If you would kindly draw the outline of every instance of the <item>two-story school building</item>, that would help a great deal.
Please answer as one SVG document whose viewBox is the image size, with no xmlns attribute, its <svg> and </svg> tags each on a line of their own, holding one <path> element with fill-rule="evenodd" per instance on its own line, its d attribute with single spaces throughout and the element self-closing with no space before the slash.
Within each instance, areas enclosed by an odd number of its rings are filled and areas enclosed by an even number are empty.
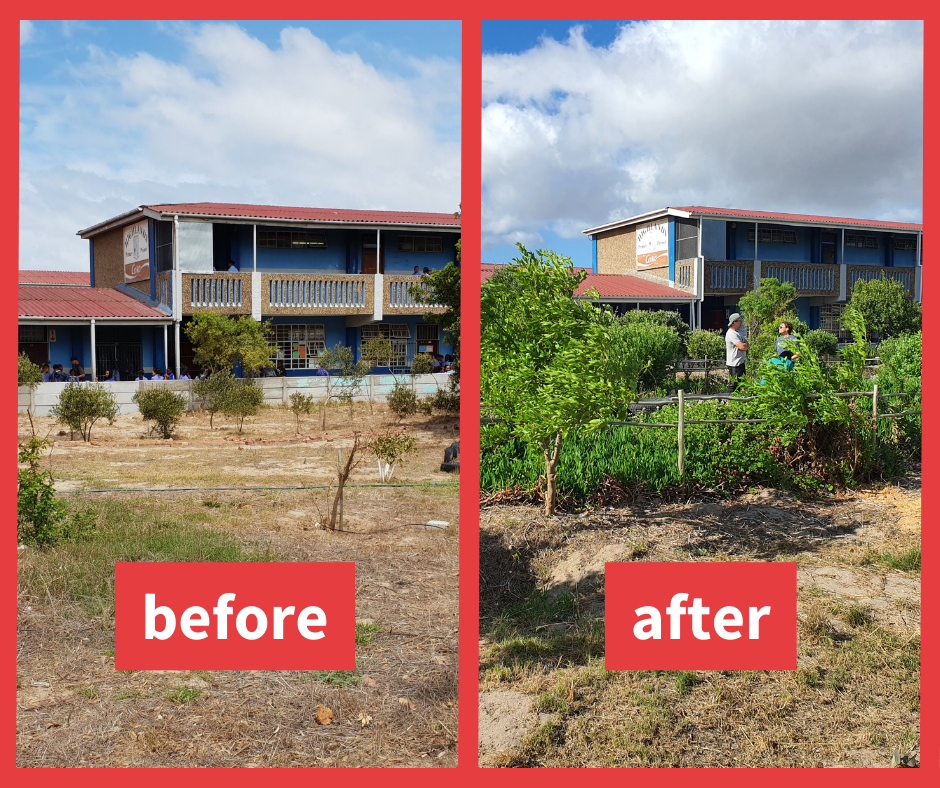
<svg viewBox="0 0 940 788">
<path fill-rule="evenodd" d="M 692 326 L 723 330 L 741 295 L 758 287 L 761 279 L 771 277 L 795 285 L 798 316 L 813 329 L 819 328 L 839 334 L 839 319 L 857 280 L 886 277 L 899 281 L 917 302 L 922 299 L 922 225 L 918 224 L 694 206 L 661 209 L 583 230 L 592 241 L 592 270 L 595 275 L 611 275 L 658 283 L 693 297 L 690 303 L 677 308 Z M 639 308 L 664 308 L 661 303 L 636 301 Z"/>
<path fill-rule="evenodd" d="M 270 365 L 282 362 L 289 376 L 314 375 L 322 352 L 338 343 L 358 350 L 369 339 L 387 339 L 394 348 L 389 367 L 407 367 L 417 352 L 451 353 L 438 325 L 424 321 L 422 315 L 443 309 L 416 303 L 409 289 L 420 282 L 420 273 L 439 270 L 456 259 L 456 244 L 460 236 L 460 219 L 453 214 L 306 208 L 210 203 L 144 205 L 77 232 L 89 245 L 89 286 L 96 295 L 105 289 L 114 295 L 109 314 L 91 314 L 89 289 L 72 286 L 57 293 L 54 315 L 44 315 L 40 299 L 28 297 L 30 315 L 23 315 L 24 288 L 32 286 L 21 282 L 21 327 L 26 324 L 33 345 L 41 345 L 44 332 L 50 360 L 56 355 L 43 318 L 56 319 L 55 342 L 67 334 L 69 349 L 89 368 L 126 370 L 193 367 L 193 350 L 183 329 L 195 313 L 210 312 L 270 321 L 276 346 Z M 63 333 L 68 311 L 82 316 Z M 147 312 L 145 316 L 129 315 L 131 301 Z"/>
</svg>

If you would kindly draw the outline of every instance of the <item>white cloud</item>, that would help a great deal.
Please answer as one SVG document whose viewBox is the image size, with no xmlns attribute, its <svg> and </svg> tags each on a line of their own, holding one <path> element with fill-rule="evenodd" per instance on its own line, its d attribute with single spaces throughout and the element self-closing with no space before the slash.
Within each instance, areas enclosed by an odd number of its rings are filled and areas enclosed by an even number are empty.
<svg viewBox="0 0 940 788">
<path fill-rule="evenodd" d="M 27 20 L 20 20 L 20 46 L 22 46 L 30 41 L 33 37 L 35 33 L 35 27 L 31 21 Z"/>
<path fill-rule="evenodd" d="M 919 221 L 922 210 L 923 28 L 922 23 L 850 22 L 652 22 L 625 26 L 608 48 L 593 48 L 574 27 L 564 43 L 548 39 L 523 54 L 483 57 L 483 248 L 550 230 L 564 237 L 575 237 L 584 227 L 660 207 L 692 204 Z"/>
<path fill-rule="evenodd" d="M 74 232 L 144 202 L 212 201 L 452 212 L 459 204 L 459 145 L 452 117 L 459 117 L 460 64 L 438 59 L 415 59 L 411 77 L 388 75 L 363 62 L 359 55 L 337 53 L 306 29 L 288 28 L 282 31 L 279 48 L 272 49 L 233 24 L 209 24 L 180 30 L 187 52 L 180 62 L 168 62 L 146 53 L 120 58 L 89 46 L 88 61 L 73 66 L 67 87 L 23 86 L 21 108 L 20 267 L 87 267 L 87 250 Z"/>
</svg>

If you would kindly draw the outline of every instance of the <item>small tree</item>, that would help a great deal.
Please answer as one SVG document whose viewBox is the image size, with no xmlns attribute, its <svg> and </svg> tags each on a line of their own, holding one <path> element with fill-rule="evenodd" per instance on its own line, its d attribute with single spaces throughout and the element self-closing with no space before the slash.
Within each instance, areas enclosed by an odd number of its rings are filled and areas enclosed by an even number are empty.
<svg viewBox="0 0 940 788">
<path fill-rule="evenodd" d="M 623 334 L 630 355 L 645 362 L 639 378 L 639 385 L 645 391 L 653 391 L 675 381 L 675 369 L 683 354 L 681 338 L 674 328 L 655 321 L 627 321 L 623 326 Z"/>
<path fill-rule="evenodd" d="M 246 373 L 254 372 L 268 365 L 273 352 L 270 342 L 271 327 L 269 323 L 258 322 L 249 316 L 235 318 L 215 313 L 196 313 L 184 329 L 195 347 L 195 363 L 211 374 L 232 371 L 239 362 Z"/>
<path fill-rule="evenodd" d="M 691 332 L 686 344 L 687 357 L 691 359 L 724 359 L 726 351 L 724 338 L 719 332 L 700 329 L 696 329 Z"/>
<path fill-rule="evenodd" d="M 417 452 L 415 437 L 404 431 L 394 432 L 389 431 L 382 435 L 375 437 L 370 444 L 373 452 L 377 458 L 381 483 L 389 482 L 395 469 L 408 455 Z"/>
<path fill-rule="evenodd" d="M 165 440 L 169 438 L 180 421 L 185 410 L 187 402 L 186 397 L 178 395 L 162 386 L 158 388 L 150 388 L 139 391 L 133 396 L 133 401 L 137 403 L 142 416 L 145 420 L 154 422 Z"/>
<path fill-rule="evenodd" d="M 33 390 L 39 384 L 43 382 L 43 375 L 40 367 L 32 362 L 25 353 L 20 353 L 18 357 L 18 387 L 26 386 Z"/>
<path fill-rule="evenodd" d="M 769 328 L 771 324 L 794 314 L 793 302 L 796 296 L 795 286 L 788 282 L 782 283 L 774 278 L 762 278 L 758 289 L 747 293 L 739 299 L 738 305 L 752 336 Z"/>
<path fill-rule="evenodd" d="M 366 374 L 374 368 L 380 366 L 391 366 L 391 361 L 394 354 L 394 350 L 392 344 L 387 340 L 368 340 L 361 345 L 360 352 L 360 360 L 363 364 L 369 366 Z M 374 405 L 371 385 L 368 388 L 368 398 L 370 413 L 374 413 Z"/>
<path fill-rule="evenodd" d="M 922 306 L 914 302 L 907 290 L 895 280 L 882 276 L 868 281 L 857 279 L 852 291 L 849 307 L 861 313 L 868 328 L 870 340 L 872 332 L 877 332 L 882 339 L 902 333 L 913 333 L 921 330 L 922 318 Z"/>
<path fill-rule="evenodd" d="M 206 378 L 193 381 L 192 390 L 194 395 L 200 402 L 201 407 L 210 414 L 210 430 L 213 429 L 213 422 L 215 413 L 222 412 L 222 407 L 228 392 L 235 384 L 235 378 L 228 372 L 217 372 Z"/>
<path fill-rule="evenodd" d="M 331 531 L 335 531 L 343 496 L 344 488 L 353 469 L 358 466 L 362 458 L 357 456 L 361 446 L 361 433 L 355 431 L 353 444 L 349 450 L 345 462 L 340 464 L 337 475 L 337 487 L 332 506 L 328 527 Z"/>
<path fill-rule="evenodd" d="M 801 338 L 803 346 L 810 348 L 816 357 L 832 356 L 836 355 L 838 348 L 838 340 L 836 336 L 829 332 L 817 329 L 806 332 Z"/>
<path fill-rule="evenodd" d="M 426 353 L 419 353 L 414 356 L 411 367 L 411 372 L 416 375 L 421 374 L 430 374 L 434 368 L 435 362 L 434 358 L 430 355 Z"/>
<path fill-rule="evenodd" d="M 223 414 L 234 417 L 237 421 L 238 427 L 238 434 L 242 434 L 245 417 L 255 416 L 264 403 L 264 390 L 251 379 L 235 379 L 230 387 L 225 391 L 220 404 L 220 409 Z"/>
<path fill-rule="evenodd" d="M 609 312 L 573 298 L 585 274 L 575 273 L 570 259 L 549 251 L 530 252 L 518 243 L 520 254 L 509 267 L 512 275 L 483 285 L 481 300 L 481 398 L 484 413 L 504 419 L 506 432 L 540 448 L 544 457 L 546 482 L 545 514 L 553 515 L 556 505 L 556 469 L 564 439 L 575 429 L 597 430 L 613 418 L 626 416 L 644 361 L 628 352 L 624 326 Z"/>
<path fill-rule="evenodd" d="M 461 287 L 460 264 L 461 243 L 459 239 L 456 244 L 456 260 L 447 264 L 442 270 L 423 275 L 420 283 L 409 287 L 409 293 L 418 304 L 433 305 L 444 308 L 442 313 L 428 312 L 422 317 L 426 323 L 437 323 L 442 326 L 444 336 L 453 347 L 454 351 L 453 374 L 456 382 L 459 382 L 460 367 L 459 363 L 460 355 Z M 458 210 L 455 216 L 460 215 Z"/>
<path fill-rule="evenodd" d="M 411 386 L 406 383 L 396 380 L 392 390 L 387 399 L 389 410 L 396 415 L 399 422 L 404 417 L 413 415 L 417 412 L 418 404 L 417 397 Z"/>
<path fill-rule="evenodd" d="M 294 392 L 289 396 L 290 408 L 295 416 L 297 432 L 301 433 L 301 417 L 305 415 L 310 416 L 313 412 L 316 402 L 313 395 L 308 395 L 298 392 Z"/>
<path fill-rule="evenodd" d="M 341 402 L 346 404 L 349 409 L 349 422 L 352 423 L 354 397 L 360 392 L 365 377 L 372 368 L 371 361 L 360 356 L 359 360 L 355 362 L 353 349 L 338 342 L 333 348 L 325 351 L 319 358 L 320 367 L 331 372 L 330 391 L 329 398 L 334 397 Z"/>
<path fill-rule="evenodd" d="M 85 442 L 91 441 L 91 432 L 95 423 L 101 419 L 106 419 L 112 425 L 118 413 L 118 407 L 114 397 L 102 384 L 73 382 L 65 385 L 60 394 L 59 401 L 52 409 L 52 413 L 58 421 L 69 427 L 72 432 L 79 430 Z"/>
</svg>

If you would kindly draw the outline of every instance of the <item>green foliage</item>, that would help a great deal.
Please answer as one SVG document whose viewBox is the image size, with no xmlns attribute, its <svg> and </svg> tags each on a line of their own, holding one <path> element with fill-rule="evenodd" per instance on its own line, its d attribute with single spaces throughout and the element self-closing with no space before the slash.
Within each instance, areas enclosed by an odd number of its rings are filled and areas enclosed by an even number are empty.
<svg viewBox="0 0 940 788">
<path fill-rule="evenodd" d="M 414 415 L 417 411 L 418 404 L 417 397 L 410 385 L 399 381 L 395 381 L 392 392 L 388 396 L 387 403 L 390 411 L 396 415 L 399 420 L 404 417 Z"/>
<path fill-rule="evenodd" d="M 565 437 L 577 428 L 597 431 L 613 418 L 624 415 L 637 386 L 638 377 L 647 360 L 630 353 L 626 334 L 628 327 L 609 312 L 573 297 L 585 274 L 575 274 L 570 259 L 549 251 L 530 252 L 518 243 L 519 255 L 509 267 L 510 277 L 493 278 L 482 287 L 481 301 L 481 394 L 484 413 L 505 419 L 507 432 L 530 446 L 538 446 L 544 457 L 547 482 L 546 514 L 554 511 L 554 473 Z M 508 278 L 512 286 L 503 286 Z"/>
<path fill-rule="evenodd" d="M 211 374 L 231 372 L 239 361 L 246 375 L 269 365 L 273 350 L 270 343 L 271 325 L 256 321 L 248 315 L 236 318 L 216 313 L 196 313 L 184 329 L 195 348 L 195 363 Z"/>
<path fill-rule="evenodd" d="M 118 407 L 113 396 L 102 384 L 78 382 L 72 382 L 65 385 L 61 391 L 58 403 L 52 409 L 52 413 L 60 423 L 64 424 L 73 431 L 79 431 L 84 441 L 90 441 L 92 428 L 97 421 L 105 418 L 109 423 L 113 423 L 118 413 Z"/>
<path fill-rule="evenodd" d="M 394 351 L 391 343 L 387 340 L 369 340 L 361 344 L 360 351 L 360 359 L 364 365 L 368 366 L 366 373 L 373 368 L 380 366 L 390 366 L 390 361 L 394 355 Z M 349 363 L 352 361 L 350 348 L 350 354 Z"/>
<path fill-rule="evenodd" d="M 879 382 L 889 384 L 896 390 L 905 390 L 902 382 L 911 379 L 920 379 L 922 375 L 923 358 L 922 347 L 922 332 L 903 334 L 886 339 L 879 345 L 878 350 L 881 366 L 879 370 Z"/>
<path fill-rule="evenodd" d="M 422 276 L 420 285 L 413 285 L 408 291 L 418 304 L 435 305 L 444 307 L 444 313 L 428 312 L 422 317 L 426 323 L 441 325 L 445 339 L 454 349 L 453 374 L 459 379 L 461 299 L 460 255 L 460 242 L 458 239 L 456 262 L 450 262 L 442 269 Z"/>
<path fill-rule="evenodd" d="M 203 379 L 194 380 L 192 387 L 193 395 L 200 401 L 201 407 L 210 414 L 210 429 L 213 428 L 214 415 L 222 410 L 223 404 L 229 391 L 235 384 L 235 377 L 229 372 L 216 372 Z"/>
<path fill-rule="evenodd" d="M 766 324 L 779 321 L 795 313 L 792 304 L 796 296 L 796 291 L 794 285 L 790 283 L 782 283 L 774 278 L 762 278 L 758 289 L 749 292 L 739 298 L 739 310 L 744 318 L 744 323 L 753 334 L 755 330 L 761 331 Z"/>
<path fill-rule="evenodd" d="M 838 338 L 833 334 L 829 332 L 817 329 L 809 331 L 802 335 L 802 342 L 803 346 L 809 349 L 817 358 L 827 356 L 835 356 L 838 349 Z"/>
<path fill-rule="evenodd" d="M 432 371 L 435 364 L 435 360 L 430 354 L 424 353 L 417 353 L 414 357 L 411 367 L 412 374 L 430 374 Z"/>
<path fill-rule="evenodd" d="M 695 329 L 690 334 L 686 344 L 686 354 L 689 359 L 724 359 L 726 351 L 724 338 L 720 332 L 701 329 Z"/>
<path fill-rule="evenodd" d="M 338 342 L 334 347 L 325 351 L 319 358 L 319 363 L 321 368 L 331 371 L 328 398 L 335 398 L 348 406 L 349 422 L 352 422 L 354 397 L 359 393 L 366 376 L 373 367 L 374 358 L 365 358 L 360 353 L 360 359 L 355 362 L 353 349 Z M 372 349 L 377 349 L 377 345 L 372 345 Z M 372 344 L 367 342 L 365 346 Z"/>
<path fill-rule="evenodd" d="M 371 442 L 371 449 L 379 461 L 382 482 L 389 481 L 396 465 L 400 464 L 409 454 L 414 454 L 417 450 L 415 438 L 411 434 L 402 431 L 394 432 L 389 431 L 382 435 L 375 437 Z M 382 469 L 382 462 L 386 464 Z"/>
<path fill-rule="evenodd" d="M 296 419 L 297 433 L 301 432 L 301 417 L 306 415 L 308 416 L 312 414 L 316 405 L 316 401 L 313 395 L 308 395 L 298 392 L 293 392 L 289 398 L 290 408 Z"/>
<path fill-rule="evenodd" d="M 25 353 L 20 353 L 18 357 L 18 387 L 27 386 L 32 389 L 36 387 L 39 383 L 43 382 L 43 378 L 41 368 L 30 360 Z"/>
<path fill-rule="evenodd" d="M 172 391 L 161 386 L 140 390 L 134 396 L 132 400 L 138 404 L 142 417 L 146 420 L 155 422 L 164 439 L 170 438 L 175 428 L 180 421 L 186 408 L 187 400 L 185 396 L 176 394 Z"/>
<path fill-rule="evenodd" d="M 220 403 L 220 412 L 237 420 L 239 434 L 242 433 L 245 418 L 255 416 L 264 403 L 264 392 L 261 386 L 251 379 L 234 379 L 232 385 L 226 389 Z"/>
<path fill-rule="evenodd" d="M 49 472 L 40 468 L 42 453 L 50 445 L 47 440 L 33 436 L 29 441 L 19 447 L 19 463 L 27 466 L 18 470 L 17 525 L 18 538 L 21 543 L 43 546 L 53 545 L 61 540 L 86 534 L 94 528 L 94 518 L 85 512 L 70 513 L 65 505 L 55 497 L 53 478 Z"/>
<path fill-rule="evenodd" d="M 876 332 L 883 338 L 903 333 L 913 333 L 921 330 L 922 320 L 922 306 L 914 302 L 907 290 L 898 281 L 882 276 L 871 281 L 857 280 L 851 294 L 849 307 L 845 312 L 856 311 L 861 313 L 870 332 Z"/>
<path fill-rule="evenodd" d="M 669 327 L 678 335 L 684 347 L 691 333 L 688 325 L 677 312 L 670 310 L 661 310 L 651 311 L 636 309 L 625 313 L 620 317 L 621 321 L 630 326 L 637 323 L 650 324 Z"/>
<path fill-rule="evenodd" d="M 448 415 L 459 415 L 460 409 L 460 396 L 458 391 L 452 389 L 450 390 L 438 389 L 427 401 L 431 408 Z"/>
<path fill-rule="evenodd" d="M 638 387 L 644 391 L 655 391 L 665 387 L 675 380 L 676 367 L 683 355 L 682 341 L 675 329 L 661 323 L 652 321 L 626 321 L 624 328 L 624 339 L 628 356 L 632 358 L 641 359 L 645 362 L 639 376 Z M 675 314 L 665 312 L 661 314 Z"/>
</svg>

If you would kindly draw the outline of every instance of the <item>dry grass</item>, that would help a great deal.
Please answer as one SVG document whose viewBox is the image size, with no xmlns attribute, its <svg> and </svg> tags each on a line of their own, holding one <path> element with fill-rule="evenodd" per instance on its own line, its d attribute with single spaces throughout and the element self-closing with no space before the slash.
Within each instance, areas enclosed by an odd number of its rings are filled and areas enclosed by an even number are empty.
<svg viewBox="0 0 940 788">
<path fill-rule="evenodd" d="M 454 435 L 455 419 L 415 422 L 420 451 L 395 476 L 394 482 L 451 482 L 439 487 L 352 489 L 345 498 L 345 533 L 322 529 L 329 494 L 327 490 L 87 494 L 80 490 L 120 486 L 278 486 L 315 484 L 335 467 L 335 447 L 346 439 L 339 433 L 287 440 L 294 418 L 288 411 L 267 410 L 238 445 L 208 432 L 208 419 L 196 415 L 183 430 L 184 443 L 144 438 L 140 419 L 96 433 L 97 446 L 61 443 L 48 458 L 58 482 L 79 492 L 67 497 L 71 505 L 92 508 L 99 525 L 95 537 L 44 551 L 26 549 L 19 553 L 17 763 L 21 766 L 456 766 L 457 725 L 457 551 L 458 490 L 453 477 L 434 470 Z M 130 558 L 154 560 L 245 560 L 356 561 L 357 669 L 351 672 L 252 671 L 122 672 L 114 671 L 113 561 Z M 334 724 L 321 727 L 313 719 L 320 703 L 333 710 Z M 452 527 L 444 532 L 411 526 L 431 519 L 448 520 Z M 363 430 L 380 429 L 383 419 L 360 412 Z M 352 481 L 374 482 L 366 466 Z M 286 439 L 274 445 L 259 442 L 274 437 Z"/>
<path fill-rule="evenodd" d="M 919 478 L 909 477 L 903 487 L 872 488 L 842 499 L 807 502 L 766 490 L 732 499 L 671 503 L 656 499 L 635 501 L 634 506 L 545 519 L 535 507 L 495 506 L 481 512 L 481 690 L 515 690 L 534 698 L 528 734 L 513 747 L 489 756 L 488 765 L 562 767 L 611 766 L 887 766 L 895 749 L 907 752 L 919 742 Z M 785 560 L 798 562 L 798 669 L 793 672 L 606 672 L 603 667 L 604 637 L 603 571 L 590 562 L 606 550 L 610 560 L 680 561 Z M 572 583 L 571 566 L 582 567 Z"/>
</svg>

